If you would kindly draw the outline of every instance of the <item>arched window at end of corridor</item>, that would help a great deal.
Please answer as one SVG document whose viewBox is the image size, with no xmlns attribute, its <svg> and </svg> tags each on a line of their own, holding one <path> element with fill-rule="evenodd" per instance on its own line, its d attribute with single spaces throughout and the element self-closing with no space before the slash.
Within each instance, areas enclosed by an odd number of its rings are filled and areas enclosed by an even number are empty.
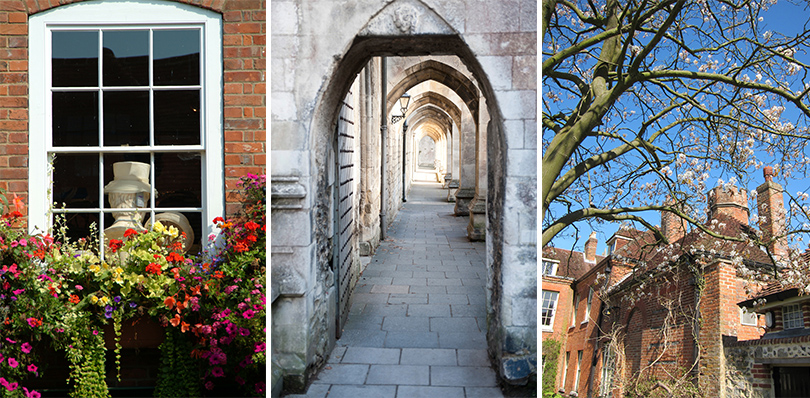
<svg viewBox="0 0 810 398">
<path fill-rule="evenodd" d="M 70 4 L 32 15 L 29 20 L 30 68 L 29 223 L 30 230 L 41 232 L 50 229 L 57 219 L 64 219 L 71 237 L 84 237 L 91 233 L 94 222 L 100 234 L 117 222 L 114 209 L 123 207 L 111 194 L 118 194 L 120 184 L 139 187 L 134 206 L 143 212 L 141 224 L 148 228 L 150 220 L 169 218 L 186 220 L 195 237 L 193 248 L 200 245 L 212 231 L 211 220 L 224 212 L 222 97 L 222 23 L 220 14 L 184 4 L 137 1 L 107 1 Z"/>
</svg>

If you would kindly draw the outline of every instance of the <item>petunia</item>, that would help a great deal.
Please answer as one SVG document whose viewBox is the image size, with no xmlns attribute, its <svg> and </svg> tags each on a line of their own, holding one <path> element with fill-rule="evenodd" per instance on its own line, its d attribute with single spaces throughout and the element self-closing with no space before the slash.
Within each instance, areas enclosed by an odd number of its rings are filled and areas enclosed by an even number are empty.
<svg viewBox="0 0 810 398">
<path fill-rule="evenodd" d="M 18 365 L 19 364 L 17 360 L 14 358 L 9 357 L 7 361 L 10 367 L 12 368 L 16 368 Z"/>
<path fill-rule="evenodd" d="M 217 377 L 222 377 L 224 376 L 224 372 L 222 368 L 220 367 L 216 367 L 211 370 L 211 372 L 212 376 Z"/>
<path fill-rule="evenodd" d="M 32 346 L 27 342 L 26 342 L 22 344 L 21 347 L 22 352 L 26 353 L 30 353 Z"/>
<path fill-rule="evenodd" d="M 261 343 L 256 343 L 255 347 L 254 352 L 263 352 L 266 350 L 266 346 L 264 342 L 259 342 Z"/>
<path fill-rule="evenodd" d="M 212 390 L 214 386 L 214 383 L 211 381 L 209 381 L 205 383 L 205 388 L 209 390 Z"/>
<path fill-rule="evenodd" d="M 254 311 L 249 309 L 242 313 L 243 318 L 247 319 L 251 319 L 254 315 Z"/>
<path fill-rule="evenodd" d="M 27 368 L 28 371 L 31 372 L 36 372 L 37 370 L 37 366 L 33 364 L 30 364 Z"/>
</svg>

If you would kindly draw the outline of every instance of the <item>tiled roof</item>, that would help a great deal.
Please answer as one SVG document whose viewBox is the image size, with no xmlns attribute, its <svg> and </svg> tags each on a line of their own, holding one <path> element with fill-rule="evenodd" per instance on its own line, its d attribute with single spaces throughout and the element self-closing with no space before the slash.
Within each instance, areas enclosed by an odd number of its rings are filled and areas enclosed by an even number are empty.
<svg viewBox="0 0 810 398">
<path fill-rule="evenodd" d="M 593 263 L 586 262 L 584 258 L 584 253 L 578 251 L 574 251 L 551 247 L 547 247 L 543 249 L 542 258 L 556 260 L 560 262 L 556 274 L 558 276 L 570 277 L 577 279 L 583 275 L 591 268 L 604 258 L 604 256 L 596 255 L 596 261 Z"/>
</svg>

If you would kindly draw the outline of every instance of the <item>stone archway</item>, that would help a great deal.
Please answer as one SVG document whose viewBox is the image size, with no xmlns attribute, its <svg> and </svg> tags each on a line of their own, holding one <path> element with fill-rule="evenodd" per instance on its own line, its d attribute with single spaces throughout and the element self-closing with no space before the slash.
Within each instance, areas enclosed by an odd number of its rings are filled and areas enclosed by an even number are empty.
<svg viewBox="0 0 810 398">
<path fill-rule="evenodd" d="M 276 57 L 284 78 L 278 84 L 290 89 L 273 94 L 274 127 L 295 145 L 277 144 L 284 147 L 273 160 L 279 172 L 274 178 L 293 180 L 303 188 L 299 220 L 308 226 L 308 237 L 290 245 L 291 257 L 301 260 L 304 279 L 318 285 L 310 290 L 328 290 L 329 256 L 331 245 L 329 234 L 322 226 L 329 225 L 330 199 L 321 194 L 329 184 L 329 155 L 340 104 L 357 74 L 374 56 L 457 55 L 472 73 L 486 102 L 491 120 L 487 129 L 488 188 L 487 193 L 487 265 L 488 269 L 487 336 L 489 352 L 502 378 L 510 383 L 522 383 L 536 373 L 536 199 L 534 193 L 536 189 L 536 146 L 531 144 L 529 121 L 536 121 L 536 89 L 512 86 L 510 76 L 508 85 L 502 76 L 511 74 L 512 58 L 524 54 L 521 46 L 504 50 L 493 44 L 503 38 L 505 32 L 518 31 L 507 11 L 490 15 L 484 23 L 476 11 L 448 9 L 446 5 L 427 0 L 396 0 L 386 4 L 367 0 L 357 0 L 350 13 L 341 9 L 345 5 L 328 2 L 293 2 L 292 23 L 284 26 L 288 33 L 277 38 L 282 56 L 299 57 L 298 62 Z M 298 356 L 309 366 L 318 366 L 316 359 L 322 347 L 320 320 L 329 314 L 329 294 L 307 293 L 301 299 L 306 306 L 307 334 L 303 336 L 306 353 Z M 393 90 L 380 108 L 390 108 L 389 99 L 400 95 Z M 461 97 L 477 101 L 479 97 L 471 92 Z M 530 36 L 536 41 L 536 34 L 515 32 L 519 37 Z M 470 90 L 462 84 L 456 87 L 461 91 Z M 504 73 L 504 65 L 509 65 L 510 72 Z"/>
</svg>

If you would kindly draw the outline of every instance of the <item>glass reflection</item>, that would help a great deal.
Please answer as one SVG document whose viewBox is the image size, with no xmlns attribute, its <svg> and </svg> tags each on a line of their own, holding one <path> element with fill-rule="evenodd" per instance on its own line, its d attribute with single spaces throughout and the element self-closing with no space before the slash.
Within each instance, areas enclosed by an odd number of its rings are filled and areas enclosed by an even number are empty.
<svg viewBox="0 0 810 398">
<path fill-rule="evenodd" d="M 149 40 L 148 31 L 103 31 L 103 38 L 103 82 L 105 86 L 148 86 L 148 64 Z"/>
<path fill-rule="evenodd" d="M 158 193 L 155 203 L 157 207 L 201 207 L 201 182 L 202 168 L 201 155 L 197 153 L 155 153 L 155 188 Z"/>
<path fill-rule="evenodd" d="M 52 86 L 57 87 L 98 87 L 98 49 L 99 33 L 95 31 L 52 31 Z"/>
<path fill-rule="evenodd" d="M 53 146 L 98 146 L 98 92 L 55 92 L 52 94 L 53 102 L 52 138 Z"/>
<path fill-rule="evenodd" d="M 198 85 L 200 81 L 200 29 L 185 29 L 183 30 L 155 30 L 153 35 L 154 47 L 154 85 Z"/>
<path fill-rule="evenodd" d="M 146 91 L 141 92 L 126 91 L 122 92 L 104 92 L 104 144 L 110 146 L 132 145 L 148 145 L 149 119 L 149 97 Z"/>
<path fill-rule="evenodd" d="M 53 201 L 57 203 L 56 207 L 60 207 L 64 204 L 65 208 L 94 208 L 99 207 L 99 154 L 60 154 L 55 156 L 53 168 Z"/>
<path fill-rule="evenodd" d="M 155 144 L 160 145 L 196 145 L 200 143 L 200 94 L 198 90 L 190 91 L 155 91 L 154 96 L 154 116 Z"/>
</svg>

